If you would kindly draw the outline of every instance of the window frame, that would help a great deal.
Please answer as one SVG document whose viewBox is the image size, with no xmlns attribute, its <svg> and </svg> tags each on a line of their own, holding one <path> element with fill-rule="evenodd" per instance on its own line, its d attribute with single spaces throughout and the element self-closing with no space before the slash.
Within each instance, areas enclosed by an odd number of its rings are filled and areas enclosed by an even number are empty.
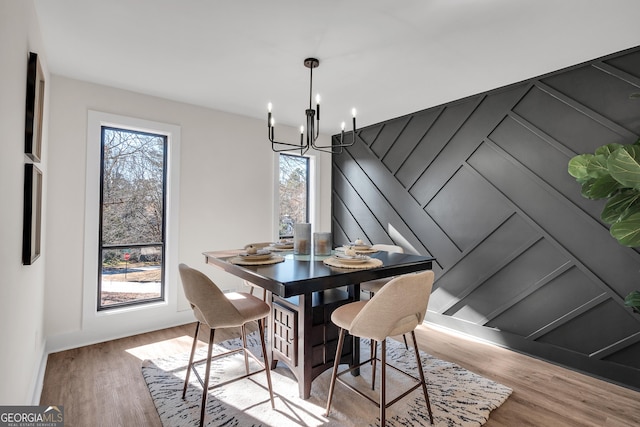
<svg viewBox="0 0 640 427">
<path fill-rule="evenodd" d="M 166 263 L 165 259 L 166 239 L 167 173 L 168 142 L 169 138 L 166 133 L 151 132 L 114 126 L 102 125 L 100 129 L 100 189 L 99 212 L 98 247 L 98 272 L 97 281 L 98 285 L 97 300 L 97 310 L 100 311 L 117 309 L 123 307 L 159 302 L 165 300 L 165 275 Z M 106 248 L 102 239 L 103 234 L 104 192 L 104 140 L 105 130 L 121 131 L 163 138 L 162 193 L 163 212 L 162 219 L 162 234 L 160 242 L 139 244 L 141 243 L 111 245 Z M 158 297 L 144 299 L 106 305 L 102 305 L 102 263 L 103 253 L 105 249 L 115 249 L 124 248 L 147 247 L 150 246 L 161 246 L 161 264 L 162 272 L 160 282 L 160 296 Z"/>
<path fill-rule="evenodd" d="M 283 156 L 302 158 L 306 160 L 306 205 L 305 209 L 306 213 L 306 222 L 313 222 L 312 219 L 314 215 L 312 211 L 312 194 L 315 194 L 312 187 L 314 180 L 312 177 L 312 169 L 313 157 L 305 155 L 292 154 L 284 152 L 279 152 L 277 156 L 276 183 L 276 196 L 277 194 L 276 205 L 277 214 L 276 218 L 277 224 L 276 228 L 278 239 L 287 238 L 293 238 L 293 234 L 284 236 L 280 236 L 280 219 L 281 215 L 280 206 L 280 168 L 281 164 L 280 161 Z"/>
<path fill-rule="evenodd" d="M 192 317 L 191 312 L 180 305 L 178 272 L 179 254 L 179 204 L 180 150 L 181 127 L 176 125 L 97 111 L 88 110 L 87 123 L 87 137 L 86 170 L 83 277 L 82 312 L 82 331 L 92 340 L 108 339 L 155 328 L 188 322 Z M 98 232 L 100 184 L 100 155 L 101 139 L 100 130 L 102 126 L 106 126 L 168 135 L 166 190 L 165 261 L 165 300 L 151 303 L 116 308 L 108 310 L 97 310 L 98 287 L 96 271 L 98 271 Z"/>
</svg>

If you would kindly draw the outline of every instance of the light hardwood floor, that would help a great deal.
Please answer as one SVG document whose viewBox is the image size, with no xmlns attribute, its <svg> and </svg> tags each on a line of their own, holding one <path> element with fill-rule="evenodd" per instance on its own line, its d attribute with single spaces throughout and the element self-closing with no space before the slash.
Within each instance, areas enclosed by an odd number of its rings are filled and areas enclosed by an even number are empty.
<svg viewBox="0 0 640 427">
<path fill-rule="evenodd" d="M 428 326 L 420 326 L 416 332 L 420 349 L 440 358 L 450 361 L 512 388 L 514 392 L 502 406 L 492 412 L 487 427 L 517 426 L 640 426 L 640 392 L 621 387 L 517 353 L 502 348 L 468 339 Z M 189 351 L 195 323 L 57 353 L 49 355 L 40 405 L 64 405 L 66 426 L 161 426 L 160 421 L 141 373 L 141 363 L 144 359 L 162 357 Z M 217 333 L 216 341 L 221 341 L 238 335 L 234 331 Z M 202 346 L 207 341 L 206 334 L 201 332 Z"/>
</svg>

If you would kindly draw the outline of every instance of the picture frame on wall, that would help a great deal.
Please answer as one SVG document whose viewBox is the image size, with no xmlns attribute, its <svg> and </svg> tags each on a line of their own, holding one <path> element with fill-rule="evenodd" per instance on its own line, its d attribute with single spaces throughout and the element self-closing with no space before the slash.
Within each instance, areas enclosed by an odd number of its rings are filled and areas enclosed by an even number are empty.
<svg viewBox="0 0 640 427">
<path fill-rule="evenodd" d="M 33 162 L 40 162 L 42 151 L 42 133 L 43 111 L 45 81 L 41 66 L 36 53 L 30 52 L 29 54 L 27 72 L 25 128 L 25 153 Z"/>
<path fill-rule="evenodd" d="M 32 163 L 26 163 L 25 168 L 24 191 L 24 208 L 23 231 L 23 247 L 22 256 L 24 265 L 32 265 L 41 253 L 41 237 L 42 215 L 42 199 L 43 177 L 42 172 Z"/>
</svg>

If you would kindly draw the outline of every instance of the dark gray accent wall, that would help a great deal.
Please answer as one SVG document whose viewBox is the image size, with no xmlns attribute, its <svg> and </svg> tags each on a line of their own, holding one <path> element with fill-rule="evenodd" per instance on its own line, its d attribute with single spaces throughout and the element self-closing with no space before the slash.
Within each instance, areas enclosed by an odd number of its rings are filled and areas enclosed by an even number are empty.
<svg viewBox="0 0 640 427">
<path fill-rule="evenodd" d="M 589 152 L 606 143 L 634 143 L 640 135 L 640 99 L 630 99 L 629 94 L 640 91 L 640 48 L 635 48 L 571 68 L 360 129 L 356 144 L 333 158 L 332 226 L 335 245 L 362 238 L 372 243 L 396 243 L 408 251 L 436 256 L 436 282 L 429 305 L 428 321 L 471 334 L 477 337 L 640 390 L 640 317 L 623 305 L 624 296 L 640 287 L 640 252 L 619 245 L 599 218 L 604 202 L 582 199 L 579 186 L 567 172 L 567 163 L 574 155 Z"/>
</svg>

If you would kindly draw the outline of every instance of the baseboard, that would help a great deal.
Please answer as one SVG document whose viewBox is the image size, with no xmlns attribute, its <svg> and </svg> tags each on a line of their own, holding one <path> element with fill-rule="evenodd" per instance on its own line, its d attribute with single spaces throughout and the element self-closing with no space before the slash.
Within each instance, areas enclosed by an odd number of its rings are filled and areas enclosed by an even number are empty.
<svg viewBox="0 0 640 427">
<path fill-rule="evenodd" d="M 31 396 L 30 403 L 32 405 L 39 405 L 44 379 L 48 357 L 48 353 L 46 351 L 46 343 L 40 346 L 40 350 L 37 359 L 37 366 L 34 370 L 35 374 L 31 381 L 31 385 L 29 389 L 29 396 Z"/>
<path fill-rule="evenodd" d="M 155 321 L 151 323 L 139 323 L 134 326 L 122 326 L 111 329 L 107 328 L 97 328 L 80 330 L 72 332 L 49 337 L 47 338 L 46 353 L 49 354 L 89 345 L 153 331 L 187 324 L 195 321 L 192 310 L 186 310 L 174 314 L 169 318 L 164 318 L 159 321 Z"/>
<path fill-rule="evenodd" d="M 481 326 L 443 315 L 427 312 L 425 323 L 438 326 L 458 333 L 542 360 L 618 385 L 640 392 L 640 370 L 610 362 L 589 357 L 582 354 L 548 344 L 529 340 L 515 334 Z"/>
</svg>

